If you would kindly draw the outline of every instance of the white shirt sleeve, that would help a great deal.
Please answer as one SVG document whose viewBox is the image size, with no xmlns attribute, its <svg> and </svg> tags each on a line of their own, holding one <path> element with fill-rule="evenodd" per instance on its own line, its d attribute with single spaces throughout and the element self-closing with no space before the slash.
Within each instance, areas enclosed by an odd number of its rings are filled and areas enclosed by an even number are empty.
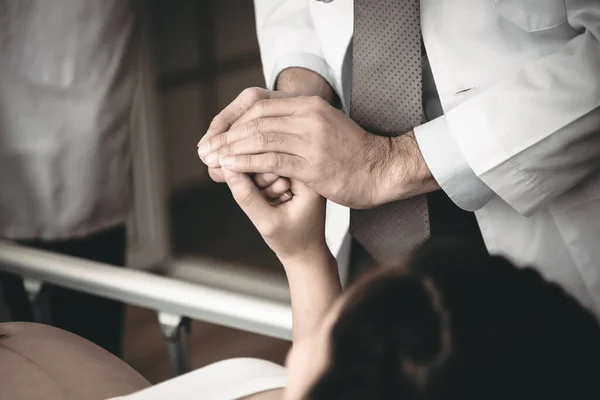
<svg viewBox="0 0 600 400">
<path fill-rule="evenodd" d="M 285 69 L 292 67 L 300 67 L 308 69 L 321 75 L 332 87 L 336 87 L 331 69 L 324 58 L 318 37 L 315 31 L 308 4 L 308 0 L 255 0 L 256 27 L 266 84 L 269 89 L 274 90 L 278 75 Z"/>
<path fill-rule="evenodd" d="M 527 62 L 504 79 L 494 84 L 448 112 L 446 118 L 449 129 L 463 156 L 477 176 L 507 203 L 522 215 L 530 216 L 543 206 L 582 182 L 600 169 L 600 2 L 589 0 L 574 0 L 566 2 L 569 25 L 580 33 L 553 54 Z"/>
<path fill-rule="evenodd" d="M 414 129 L 416 139 L 421 152 L 432 174 L 442 189 L 457 206 L 468 211 L 475 211 L 486 205 L 495 195 L 491 189 L 477 177 L 461 153 L 456 142 L 450 132 L 445 116 L 441 116 Z"/>
</svg>

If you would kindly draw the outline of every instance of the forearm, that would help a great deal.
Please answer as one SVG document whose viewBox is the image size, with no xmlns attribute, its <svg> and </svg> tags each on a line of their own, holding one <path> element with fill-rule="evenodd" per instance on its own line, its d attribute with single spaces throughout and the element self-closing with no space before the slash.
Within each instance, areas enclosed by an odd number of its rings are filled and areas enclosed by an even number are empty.
<svg viewBox="0 0 600 400">
<path fill-rule="evenodd" d="M 383 163 L 377 168 L 378 182 L 378 199 L 377 204 L 383 204 L 402 199 L 410 198 L 419 195 L 439 190 L 440 188 L 428 167 L 421 153 L 413 132 L 412 131 L 401 136 L 390 138 L 384 138 L 381 140 L 385 141 L 383 153 L 386 155 L 382 158 L 387 161 Z"/>
<path fill-rule="evenodd" d="M 293 328 L 293 341 L 296 342 L 313 333 L 314 329 L 320 324 L 321 320 L 335 300 L 341 294 L 341 287 L 336 260 L 328 250 L 324 250 L 318 254 L 313 254 L 300 260 L 282 260 L 289 284 L 292 308 Z"/>
<path fill-rule="evenodd" d="M 284 70 L 278 76 L 276 84 L 276 90 L 285 92 L 294 93 L 307 96 L 319 96 L 321 97 L 330 103 L 333 103 L 336 97 L 335 93 L 329 83 L 317 73 L 307 69 L 298 67 L 292 67 Z"/>
</svg>

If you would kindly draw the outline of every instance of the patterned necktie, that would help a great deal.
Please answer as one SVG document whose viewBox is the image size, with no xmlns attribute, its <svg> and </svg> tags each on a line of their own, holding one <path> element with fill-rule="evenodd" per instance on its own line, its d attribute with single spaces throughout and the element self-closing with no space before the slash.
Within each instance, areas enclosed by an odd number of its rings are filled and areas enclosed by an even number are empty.
<svg viewBox="0 0 600 400">
<path fill-rule="evenodd" d="M 385 136 L 397 136 L 405 133 L 422 123 L 421 50 L 420 15 L 419 0 L 354 0 L 354 28 L 350 116 L 369 133 Z M 398 201 L 368 210 L 351 210 L 350 232 L 378 264 L 388 265 L 399 261 L 430 236 L 427 196 L 418 196 L 410 199 Z"/>
</svg>

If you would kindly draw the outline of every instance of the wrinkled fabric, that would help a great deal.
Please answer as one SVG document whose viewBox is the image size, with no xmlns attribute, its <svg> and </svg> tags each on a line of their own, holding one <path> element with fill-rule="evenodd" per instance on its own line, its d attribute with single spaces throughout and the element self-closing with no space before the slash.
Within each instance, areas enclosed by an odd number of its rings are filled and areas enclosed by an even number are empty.
<svg viewBox="0 0 600 400">
<path fill-rule="evenodd" d="M 437 116 L 427 113 L 430 121 L 413 129 L 423 156 L 439 185 L 458 206 L 475 213 L 488 249 L 492 253 L 506 256 L 519 265 L 535 265 L 549 279 L 559 282 L 600 318 L 600 136 L 600 2 L 596 0 L 421 0 L 421 27 L 423 40 L 444 115 Z M 286 66 L 320 67 L 315 72 L 327 71 L 325 76 L 343 99 L 347 99 L 351 81 L 346 73 L 348 45 L 353 33 L 353 9 L 351 1 L 334 1 L 328 4 L 316 1 L 255 0 L 256 22 L 265 78 L 268 84 Z M 346 237 L 348 226 L 341 217 L 328 226 L 328 237 Z"/>
<path fill-rule="evenodd" d="M 130 180 L 129 123 L 134 89 L 133 52 L 135 33 L 135 16 L 132 2 L 125 0 L 96 1 L 92 0 L 0 0 L 0 237 L 16 239 L 66 239 L 84 235 L 125 222 L 130 206 Z"/>
</svg>

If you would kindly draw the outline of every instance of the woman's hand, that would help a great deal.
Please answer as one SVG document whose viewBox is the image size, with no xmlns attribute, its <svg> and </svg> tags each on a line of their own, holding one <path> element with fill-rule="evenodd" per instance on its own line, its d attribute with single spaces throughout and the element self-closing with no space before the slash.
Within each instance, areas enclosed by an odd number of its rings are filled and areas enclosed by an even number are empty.
<svg viewBox="0 0 600 400">
<path fill-rule="evenodd" d="M 291 180 L 292 198 L 283 204 L 272 204 L 267 201 L 265 194 L 258 189 L 247 174 L 234 172 L 223 168 L 223 175 L 236 201 L 254 224 L 266 242 L 276 254 L 284 266 L 289 284 L 292 308 L 293 334 L 294 343 L 312 335 L 319 325 L 324 315 L 341 292 L 341 288 L 336 261 L 327 247 L 325 240 L 325 199 L 299 181 Z"/>
<path fill-rule="evenodd" d="M 223 168 L 224 177 L 236 201 L 253 223 L 268 245 L 276 254 L 285 266 L 299 262 L 312 260 L 330 254 L 325 241 L 325 199 L 304 184 L 295 180 L 291 180 L 292 199 L 282 204 L 270 203 L 256 186 L 248 175 L 231 171 Z"/>
</svg>

